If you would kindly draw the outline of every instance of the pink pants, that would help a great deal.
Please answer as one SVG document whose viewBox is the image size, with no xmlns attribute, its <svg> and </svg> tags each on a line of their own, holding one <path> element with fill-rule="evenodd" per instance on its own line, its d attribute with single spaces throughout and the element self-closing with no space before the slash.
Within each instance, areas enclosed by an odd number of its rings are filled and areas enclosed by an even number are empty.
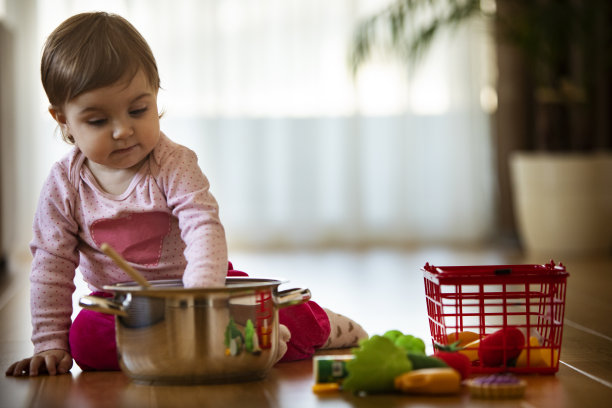
<svg viewBox="0 0 612 408">
<path fill-rule="evenodd" d="M 88 371 L 97 370 L 119 370 L 115 336 L 115 316 L 87 310 L 81 310 L 72 324 L 69 335 L 69 340 L 72 357 L 82 370 Z M 281 361 L 291 361 L 309 358 L 314 354 L 315 350 L 323 345 L 329 337 L 330 331 L 330 324 L 326 312 L 315 302 L 310 301 L 303 304 L 284 308 L 279 310 L 279 323 L 288 327 L 291 334 L 291 340 L 287 343 L 288 349 Z M 232 263 L 229 263 L 228 276 L 248 276 L 245 272 L 233 270 Z M 108 296 L 112 295 L 101 293 L 95 295 Z"/>
</svg>

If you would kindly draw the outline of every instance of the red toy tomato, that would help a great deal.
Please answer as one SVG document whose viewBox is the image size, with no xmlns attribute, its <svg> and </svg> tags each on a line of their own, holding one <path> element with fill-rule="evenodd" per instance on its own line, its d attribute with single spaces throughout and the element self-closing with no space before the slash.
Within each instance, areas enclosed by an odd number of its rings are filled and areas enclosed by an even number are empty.
<svg viewBox="0 0 612 408">
<path fill-rule="evenodd" d="M 487 367 L 496 367 L 502 365 L 511 359 L 517 358 L 520 354 L 525 344 L 525 338 L 522 332 L 515 327 L 508 327 L 499 330 L 483 338 L 480 344 L 478 352 L 481 365 Z"/>
</svg>

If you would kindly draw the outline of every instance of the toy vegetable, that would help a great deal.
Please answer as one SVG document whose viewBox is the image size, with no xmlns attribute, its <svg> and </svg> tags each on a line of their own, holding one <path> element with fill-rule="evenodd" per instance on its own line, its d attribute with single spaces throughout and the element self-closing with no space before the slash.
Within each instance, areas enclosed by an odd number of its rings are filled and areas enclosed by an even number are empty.
<svg viewBox="0 0 612 408">
<path fill-rule="evenodd" d="M 425 355 L 425 351 L 426 347 L 424 342 L 421 338 L 408 334 L 404 334 L 398 330 L 389 330 L 382 335 L 392 341 L 395 345 L 400 347 L 411 353 L 417 353 Z"/>
<path fill-rule="evenodd" d="M 438 368 L 449 367 L 442 359 L 437 358 L 433 356 L 427 356 L 423 354 L 418 353 L 414 353 L 408 352 L 407 355 L 412 364 L 413 370 L 417 370 L 427 368 Z"/>
<path fill-rule="evenodd" d="M 442 361 L 448 366 L 454 369 L 460 373 L 462 379 L 466 379 L 470 375 L 472 364 L 468 357 L 456 351 L 435 350 L 434 357 Z"/>
<path fill-rule="evenodd" d="M 492 367 L 501 366 L 509 360 L 513 359 L 519 356 L 525 344 L 525 338 L 522 332 L 517 327 L 506 327 L 495 332 L 487 336 L 481 340 L 478 352 L 481 365 L 487 367 Z"/>
<path fill-rule="evenodd" d="M 399 375 L 412 370 L 412 365 L 404 350 L 396 345 L 388 338 L 379 335 L 375 335 L 370 338 L 360 342 L 360 347 L 352 351 L 356 358 L 345 363 L 349 374 L 344 380 L 342 386 L 344 390 L 355 392 L 367 392 L 372 393 L 390 391 L 394 390 L 394 379 Z"/>
</svg>

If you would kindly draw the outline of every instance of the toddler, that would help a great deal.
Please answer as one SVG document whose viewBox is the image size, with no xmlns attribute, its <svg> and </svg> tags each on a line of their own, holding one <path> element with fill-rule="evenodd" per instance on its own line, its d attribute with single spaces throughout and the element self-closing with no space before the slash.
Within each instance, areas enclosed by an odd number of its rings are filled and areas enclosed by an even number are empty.
<svg viewBox="0 0 612 408">
<path fill-rule="evenodd" d="M 147 43 L 132 25 L 120 16 L 98 12 L 78 14 L 66 20 L 46 40 L 41 63 L 42 82 L 50 103 L 49 112 L 57 123 L 64 139 L 75 147 L 53 166 L 41 192 L 33 224 L 31 284 L 31 303 L 34 355 L 10 365 L 6 375 L 62 374 L 69 371 L 74 361 L 84 370 L 118 370 L 113 317 L 83 309 L 71 323 L 74 278 L 77 267 L 92 291 L 104 295 L 103 286 L 132 280 L 99 249 L 106 241 L 149 280 L 181 278 L 185 287 L 223 286 L 227 275 L 246 275 L 234 270 L 228 260 L 224 228 L 220 222 L 217 202 L 210 193 L 208 181 L 198 166 L 195 152 L 171 141 L 161 130 L 157 102 L 160 81 L 155 60 Z M 367 335 L 359 325 L 311 302 L 279 310 L 280 339 L 278 360 L 287 361 L 311 357 L 316 349 L 352 346 Z"/>
</svg>

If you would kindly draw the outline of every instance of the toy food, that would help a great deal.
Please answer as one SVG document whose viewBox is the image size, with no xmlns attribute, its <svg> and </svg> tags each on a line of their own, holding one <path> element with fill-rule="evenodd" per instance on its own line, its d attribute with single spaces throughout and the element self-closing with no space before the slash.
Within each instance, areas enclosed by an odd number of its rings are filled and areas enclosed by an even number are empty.
<svg viewBox="0 0 612 408">
<path fill-rule="evenodd" d="M 374 335 L 368 339 L 361 341 L 359 348 L 353 350 L 354 358 L 346 363 L 346 367 L 348 371 L 348 376 L 343 380 L 342 387 L 345 390 L 355 392 L 367 392 L 372 393 L 390 391 L 394 390 L 394 379 L 399 375 L 412 370 L 412 364 L 403 349 L 395 345 L 389 338 L 378 335 Z"/>
<path fill-rule="evenodd" d="M 479 398 L 517 398 L 523 396 L 526 386 L 526 382 L 509 373 L 502 374 L 494 374 L 467 380 L 465 383 L 468 387 L 472 396 Z"/>
<path fill-rule="evenodd" d="M 360 342 L 359 347 L 352 350 L 352 355 L 314 356 L 313 368 L 315 383 L 311 390 L 318 395 L 344 390 L 352 392 L 377 393 L 396 391 L 425 394 L 446 394 L 459 392 L 462 374 L 467 376 L 465 364 L 472 365 L 466 357 L 455 352 L 448 352 L 447 359 L 459 368 L 452 368 L 441 358 L 425 355 L 424 342 L 419 338 L 393 330 L 381 335 L 375 335 Z"/>
<path fill-rule="evenodd" d="M 552 367 L 558 361 L 558 351 L 550 348 L 542 347 L 537 337 L 531 336 L 529 339 L 529 347 L 522 350 L 516 362 L 516 367 Z"/>
<path fill-rule="evenodd" d="M 467 344 L 461 348 L 458 352 L 466 356 L 471 362 L 475 362 L 479 359 L 478 352 L 480 345 L 480 339 L 477 339 Z"/>
<path fill-rule="evenodd" d="M 478 353 L 481 365 L 487 367 L 494 367 L 501 366 L 509 360 L 516 358 L 520 355 L 525 343 L 525 338 L 522 332 L 517 327 L 506 327 L 484 337 L 480 342 Z"/>
<path fill-rule="evenodd" d="M 348 371 L 346 367 L 347 362 L 353 359 L 354 355 L 330 355 L 326 356 L 315 356 L 313 359 L 313 372 L 315 383 L 341 383 L 348 375 Z"/>
<path fill-rule="evenodd" d="M 423 354 L 418 353 L 414 353 L 408 352 L 407 355 L 413 366 L 413 370 L 417 370 L 427 368 L 439 368 L 448 367 L 448 365 L 442 360 L 438 358 L 431 356 L 427 356 Z"/>
<path fill-rule="evenodd" d="M 398 330 L 390 330 L 384 333 L 383 336 L 389 339 L 396 345 L 403 348 L 408 352 L 416 353 L 425 354 L 425 349 L 426 347 L 424 342 L 422 339 L 409 334 L 405 334 Z"/>
<path fill-rule="evenodd" d="M 412 335 L 407 334 L 405 335 L 401 335 L 395 338 L 394 343 L 395 345 L 400 347 L 407 351 L 407 352 L 418 353 L 425 355 L 425 351 L 426 347 L 424 341 L 421 339 Z"/>
<path fill-rule="evenodd" d="M 461 378 L 458 372 L 451 368 L 429 368 L 412 371 L 402 374 L 395 378 L 394 383 L 395 389 L 405 393 L 432 394 L 451 394 L 459 392 L 461 387 Z"/>
<path fill-rule="evenodd" d="M 399 337 L 403 335 L 403 334 L 400 330 L 392 329 L 394 330 L 389 330 L 384 333 L 383 336 L 388 338 L 392 341 L 395 342 L 395 340 Z"/>
<path fill-rule="evenodd" d="M 456 351 L 452 351 L 436 350 L 433 357 L 443 361 L 450 367 L 454 369 L 460 373 L 462 379 L 466 379 L 470 375 L 472 364 L 469 358 L 463 354 Z"/>
<path fill-rule="evenodd" d="M 313 393 L 318 394 L 323 394 L 334 393 L 340 391 L 340 384 L 336 383 L 315 383 L 312 387 L 312 389 Z"/>
<path fill-rule="evenodd" d="M 450 344 L 457 342 L 459 342 L 456 344 L 460 347 L 466 346 L 466 345 L 479 339 L 479 335 L 477 333 L 469 331 L 463 331 L 459 332 L 454 332 L 447 335 L 447 343 Z"/>
</svg>

